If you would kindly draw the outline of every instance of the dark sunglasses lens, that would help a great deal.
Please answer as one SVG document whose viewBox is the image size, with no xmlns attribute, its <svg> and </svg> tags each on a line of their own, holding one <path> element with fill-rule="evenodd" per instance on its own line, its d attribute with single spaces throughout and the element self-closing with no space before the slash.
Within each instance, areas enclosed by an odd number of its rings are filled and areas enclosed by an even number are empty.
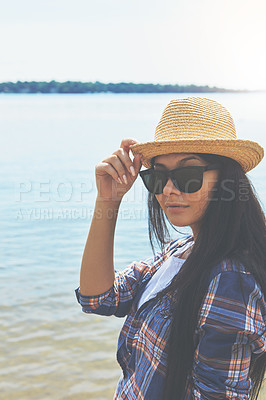
<svg viewBox="0 0 266 400">
<path fill-rule="evenodd" d="M 192 193 L 196 192 L 201 188 L 202 184 L 203 173 L 201 169 L 194 167 L 188 168 L 190 167 L 186 167 L 174 172 L 173 175 L 173 181 L 175 185 L 181 192 L 188 193 Z"/>
<path fill-rule="evenodd" d="M 141 175 L 141 177 L 148 191 L 154 194 L 161 194 L 165 185 L 167 180 L 165 178 L 163 174 L 158 171 L 156 171 L 152 170 L 148 173 Z"/>
</svg>

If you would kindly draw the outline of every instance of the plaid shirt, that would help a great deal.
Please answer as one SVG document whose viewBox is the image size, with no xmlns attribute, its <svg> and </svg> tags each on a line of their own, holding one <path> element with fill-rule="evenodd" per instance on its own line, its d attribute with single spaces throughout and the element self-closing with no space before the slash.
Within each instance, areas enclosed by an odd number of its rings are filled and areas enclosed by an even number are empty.
<svg viewBox="0 0 266 400">
<path fill-rule="evenodd" d="M 252 383 L 249 377 L 250 362 L 266 350 L 266 304 L 260 288 L 251 274 L 243 267 L 237 268 L 228 258 L 212 269 L 207 293 L 200 311 L 195 338 L 197 344 L 192 372 L 188 379 L 189 384 L 184 400 L 198 400 L 227 399 L 248 400 Z M 118 383 L 114 399 L 141 400 L 161 400 L 164 386 L 167 364 L 168 340 L 171 320 L 170 301 L 166 295 L 161 304 L 151 299 L 137 309 L 138 302 L 147 283 L 169 256 L 193 238 L 189 235 L 171 242 L 166 248 L 165 254 L 157 253 L 155 257 L 141 262 L 134 262 L 122 271 L 115 271 L 116 278 L 112 287 L 104 293 L 96 296 L 83 296 L 78 288 L 75 293 L 84 313 L 93 313 L 106 316 L 113 315 L 126 318 L 118 339 L 117 358 L 123 373 Z M 242 277 L 242 292 L 239 277 L 239 272 Z"/>
</svg>

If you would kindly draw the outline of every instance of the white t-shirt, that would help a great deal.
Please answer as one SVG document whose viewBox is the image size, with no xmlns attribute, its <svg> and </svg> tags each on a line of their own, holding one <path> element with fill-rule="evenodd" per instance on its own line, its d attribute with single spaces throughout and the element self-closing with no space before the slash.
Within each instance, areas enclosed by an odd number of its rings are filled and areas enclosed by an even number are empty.
<svg viewBox="0 0 266 400">
<path fill-rule="evenodd" d="M 176 251 L 176 253 L 169 257 L 160 267 L 152 277 L 146 286 L 144 291 L 139 301 L 138 305 L 138 309 L 146 302 L 152 298 L 156 296 L 156 294 L 165 288 L 170 283 L 173 278 L 179 271 L 181 267 L 186 260 L 178 257 L 195 242 L 191 241 Z"/>
</svg>

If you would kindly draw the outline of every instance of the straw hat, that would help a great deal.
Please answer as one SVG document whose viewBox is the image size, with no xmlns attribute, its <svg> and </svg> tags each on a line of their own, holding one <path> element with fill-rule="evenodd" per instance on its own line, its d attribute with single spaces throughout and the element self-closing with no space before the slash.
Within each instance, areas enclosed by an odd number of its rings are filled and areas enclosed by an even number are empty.
<svg viewBox="0 0 266 400">
<path fill-rule="evenodd" d="M 158 155 L 173 153 L 210 153 L 225 156 L 236 160 L 242 167 L 245 173 L 257 166 L 264 156 L 264 148 L 252 140 L 237 139 L 234 121 L 231 115 L 226 108 L 219 103 L 211 99 L 196 97 L 188 97 L 183 99 L 174 99 L 170 101 L 164 110 L 160 120 L 156 128 L 155 133 L 154 141 L 136 144 L 131 146 L 133 155 L 140 153 L 142 156 L 141 160 L 143 165 L 149 169 L 151 166 L 151 158 Z"/>
</svg>

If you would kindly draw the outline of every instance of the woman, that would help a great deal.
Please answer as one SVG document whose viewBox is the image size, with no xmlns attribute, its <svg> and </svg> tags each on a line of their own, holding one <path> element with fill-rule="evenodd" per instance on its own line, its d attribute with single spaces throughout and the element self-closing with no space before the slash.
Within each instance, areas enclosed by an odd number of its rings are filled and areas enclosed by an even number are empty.
<svg viewBox="0 0 266 400">
<path fill-rule="evenodd" d="M 82 260 L 80 286 L 75 292 L 84 312 L 106 315 L 127 316 L 118 340 L 117 358 L 123 372 L 116 389 L 115 399 L 175 400 L 182 399 L 255 399 L 260 388 L 266 365 L 266 303 L 265 216 L 245 173 L 255 167 L 263 157 L 263 148 L 253 141 L 237 139 L 233 120 L 229 112 L 214 100 L 190 97 L 183 99 L 173 100 L 167 105 L 157 126 L 154 142 L 138 143 L 130 138 L 122 140 L 120 148 L 96 166 L 96 180 L 98 192 L 94 213 Z M 161 249 L 153 258 L 140 262 L 134 262 L 121 272 L 113 270 L 113 243 L 117 215 L 122 198 L 134 183 L 139 173 L 149 193 L 148 201 L 149 213 L 149 237 L 154 251 L 154 238 L 159 242 Z M 170 240 L 165 218 L 175 227 L 191 226 L 192 234 L 175 240 Z M 140 172 L 141 164 L 149 169 Z M 134 156 L 133 162 L 129 156 L 130 149 Z"/>
</svg>

